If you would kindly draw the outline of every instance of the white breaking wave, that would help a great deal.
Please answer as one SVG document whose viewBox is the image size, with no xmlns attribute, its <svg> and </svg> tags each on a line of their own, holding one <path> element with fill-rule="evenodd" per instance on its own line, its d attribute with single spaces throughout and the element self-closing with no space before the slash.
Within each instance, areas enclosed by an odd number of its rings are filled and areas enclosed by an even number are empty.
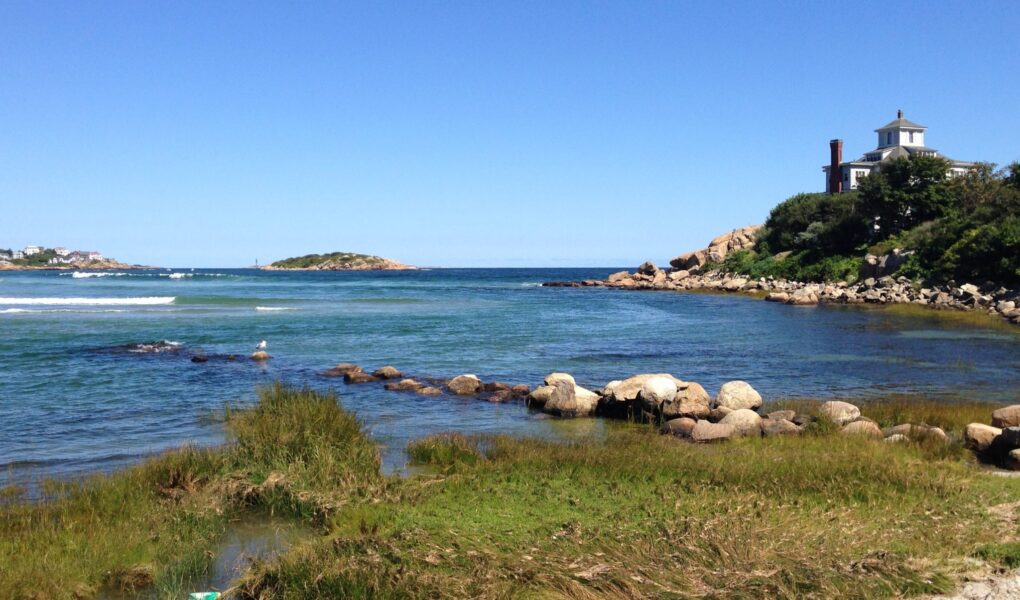
<svg viewBox="0 0 1020 600">
<path fill-rule="evenodd" d="M 117 272 L 113 273 L 109 272 L 74 272 L 69 274 L 74 279 L 89 278 L 112 277 L 120 277 L 130 275 L 127 273 Z M 61 275 L 65 275 L 63 272 Z"/>
<path fill-rule="evenodd" d="M 284 311 L 295 310 L 294 308 L 288 307 L 283 307 L 261 306 L 256 306 L 255 309 L 257 311 Z"/>
<path fill-rule="evenodd" d="M 85 309 L 33 309 L 9 308 L 7 309 L 0 309 L 0 314 L 26 314 L 59 313 L 86 313 L 90 314 L 101 313 L 123 313 L 129 311 L 126 309 L 97 309 L 93 310 Z"/>
<path fill-rule="evenodd" d="M 523 283 L 522 282 L 521 287 L 541 287 L 543 283 L 530 282 L 532 283 Z"/>
<path fill-rule="evenodd" d="M 193 275 L 189 273 L 171 273 L 167 275 L 170 279 L 182 279 L 186 277 L 192 277 Z"/>
<path fill-rule="evenodd" d="M 127 297 L 119 298 L 57 297 L 38 297 L 32 298 L 0 297 L 0 305 L 44 305 L 67 306 L 71 305 L 92 306 L 121 305 L 164 305 L 173 303 L 176 297 Z"/>
</svg>

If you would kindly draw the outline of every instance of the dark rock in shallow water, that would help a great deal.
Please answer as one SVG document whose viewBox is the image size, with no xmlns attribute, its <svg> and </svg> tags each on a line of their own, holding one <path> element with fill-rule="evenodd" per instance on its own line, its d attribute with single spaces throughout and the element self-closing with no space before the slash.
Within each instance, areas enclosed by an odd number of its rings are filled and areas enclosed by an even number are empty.
<svg viewBox="0 0 1020 600">
<path fill-rule="evenodd" d="M 450 390 L 455 394 L 464 396 L 473 395 L 482 390 L 483 385 L 476 375 L 466 374 L 455 377 L 447 384 Z"/>
<path fill-rule="evenodd" d="M 180 352 L 184 346 L 181 343 L 167 340 L 160 340 L 146 342 L 122 345 L 100 349 L 97 351 L 104 352 L 138 354 L 153 354 L 176 353 Z"/>
<path fill-rule="evenodd" d="M 322 376 L 329 377 L 344 377 L 349 373 L 360 373 L 364 371 L 360 366 L 350 363 L 341 363 L 321 373 Z"/>
<path fill-rule="evenodd" d="M 582 283 L 575 281 L 551 281 L 542 283 L 542 287 L 582 287 Z"/>
<path fill-rule="evenodd" d="M 344 375 L 344 382 L 347 384 L 359 384 L 373 382 L 378 380 L 378 378 L 370 374 L 362 372 L 349 372 Z"/>
<path fill-rule="evenodd" d="M 382 379 L 397 379 L 402 377 L 402 373 L 394 367 L 387 365 L 373 372 L 373 376 Z"/>
<path fill-rule="evenodd" d="M 486 399 L 490 402 L 496 403 L 500 403 L 512 400 L 515 396 L 513 394 L 510 390 L 497 390 L 489 395 Z"/>
<path fill-rule="evenodd" d="M 417 391 L 425 387 L 424 384 L 418 382 L 412 379 L 403 379 L 398 382 L 391 382 L 384 385 L 384 389 L 391 391 Z"/>
<path fill-rule="evenodd" d="M 196 363 L 204 363 L 209 361 L 209 357 L 203 354 L 198 354 L 191 357 L 191 362 Z"/>
</svg>

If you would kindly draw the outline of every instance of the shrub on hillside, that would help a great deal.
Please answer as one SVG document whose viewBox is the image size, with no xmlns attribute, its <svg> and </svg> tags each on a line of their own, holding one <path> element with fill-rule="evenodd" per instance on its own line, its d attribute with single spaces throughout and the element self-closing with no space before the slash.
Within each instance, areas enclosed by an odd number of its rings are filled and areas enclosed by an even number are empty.
<svg viewBox="0 0 1020 600">
<path fill-rule="evenodd" d="M 1009 284 L 1020 282 L 1020 162 L 998 171 L 991 164 L 980 164 L 963 176 L 947 177 L 948 162 L 934 157 L 909 157 L 883 163 L 881 170 L 863 179 L 859 192 L 836 195 L 818 194 L 797 194 L 774 208 L 761 231 L 754 253 L 733 253 L 720 267 L 754 277 L 770 276 L 813 281 L 854 279 L 865 252 L 882 256 L 897 248 L 914 251 L 897 273 L 939 284 L 951 279 Z"/>
<path fill-rule="evenodd" d="M 787 251 L 810 250 L 825 253 L 848 253 L 867 240 L 868 222 L 856 209 L 858 194 L 851 192 L 846 194 L 834 195 L 817 193 L 811 194 L 799 194 L 785 201 L 773 209 L 759 238 L 758 251 L 764 253 Z"/>
</svg>

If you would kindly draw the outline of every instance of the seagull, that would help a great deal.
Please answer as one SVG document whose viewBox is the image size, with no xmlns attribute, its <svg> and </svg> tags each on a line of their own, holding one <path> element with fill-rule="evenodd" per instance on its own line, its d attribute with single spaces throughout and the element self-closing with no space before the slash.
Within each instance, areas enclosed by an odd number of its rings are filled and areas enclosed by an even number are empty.
<svg viewBox="0 0 1020 600">
<path fill-rule="evenodd" d="M 266 340 L 263 340 L 258 343 L 256 347 L 256 351 L 265 351 L 267 347 L 267 343 Z"/>
</svg>

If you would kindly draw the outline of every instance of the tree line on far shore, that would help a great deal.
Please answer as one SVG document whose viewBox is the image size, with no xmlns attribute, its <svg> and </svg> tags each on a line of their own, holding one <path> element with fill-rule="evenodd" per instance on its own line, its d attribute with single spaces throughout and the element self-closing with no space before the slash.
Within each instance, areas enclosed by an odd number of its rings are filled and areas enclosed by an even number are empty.
<svg viewBox="0 0 1020 600">
<path fill-rule="evenodd" d="M 791 197 L 772 209 L 753 251 L 732 252 L 719 267 L 758 278 L 768 276 L 811 281 L 851 281 L 859 277 L 866 254 L 885 255 L 897 248 L 907 256 L 895 274 L 933 283 L 944 283 L 950 280 L 1007 285 L 1020 284 L 1020 161 L 998 170 L 993 164 L 981 163 L 964 175 L 949 177 L 949 163 L 942 158 L 914 156 L 884 163 L 881 170 L 862 179 L 858 190 L 841 194 L 805 193 Z"/>
</svg>

